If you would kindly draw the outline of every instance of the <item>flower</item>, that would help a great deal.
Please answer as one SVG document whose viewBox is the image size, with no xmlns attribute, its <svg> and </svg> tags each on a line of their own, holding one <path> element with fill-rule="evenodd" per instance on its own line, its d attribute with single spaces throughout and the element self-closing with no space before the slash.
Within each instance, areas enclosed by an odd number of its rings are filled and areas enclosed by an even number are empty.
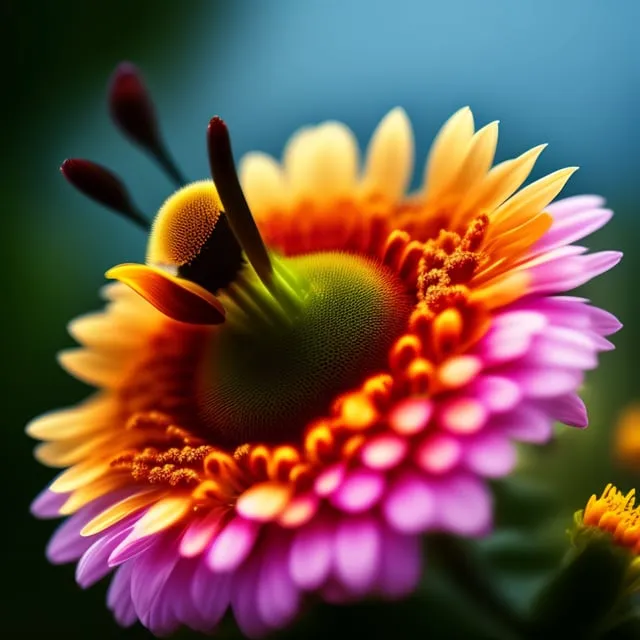
<svg viewBox="0 0 640 640">
<path fill-rule="evenodd" d="M 282 164 L 261 153 L 244 157 L 237 179 L 226 124 L 214 117 L 207 132 L 213 180 L 188 184 L 169 197 L 154 219 L 145 264 L 119 265 L 106 274 L 119 281 L 105 287 L 106 310 L 73 321 L 69 331 L 84 346 L 60 355 L 63 367 L 99 390 L 79 406 L 39 417 L 27 432 L 42 441 L 35 454 L 45 465 L 66 468 L 32 505 L 39 517 L 68 516 L 47 546 L 50 562 L 77 562 L 77 582 L 85 588 L 114 571 L 107 601 L 120 625 L 140 622 L 161 636 L 183 625 L 211 632 L 229 607 L 246 636 L 257 637 L 291 622 L 308 592 L 337 603 L 374 595 L 398 599 L 414 590 L 422 570 L 420 535 L 434 530 L 475 537 L 491 531 L 492 504 L 486 480 L 509 474 L 516 461 L 514 442 L 546 442 L 556 421 L 583 428 L 588 422 L 578 391 L 585 371 L 597 366 L 597 353 L 613 347 L 604 337 L 619 329 L 619 321 L 581 298 L 559 296 L 617 264 L 619 252 L 592 253 L 571 244 L 605 224 L 611 215 L 598 196 L 574 197 L 551 204 L 575 169 L 559 170 L 519 190 L 544 146 L 492 167 L 498 131 L 495 121 L 475 132 L 472 112 L 464 107 L 443 126 L 431 149 L 422 188 L 405 195 L 414 168 L 411 124 L 401 109 L 390 111 L 373 134 L 361 173 L 355 136 L 336 121 L 302 130 L 287 144 Z M 122 184 L 103 168 L 75 162 L 75 172 L 63 171 L 72 183 L 137 222 Z M 135 117 L 119 121 L 123 128 L 135 126 Z M 115 181 L 118 197 L 105 196 Z"/>
<path fill-rule="evenodd" d="M 614 433 L 614 450 L 616 459 L 630 469 L 636 469 L 640 458 L 640 405 L 635 403 L 626 407 L 622 412 L 618 420 Z"/>
<path fill-rule="evenodd" d="M 574 519 L 578 533 L 595 535 L 604 534 L 611 537 L 617 545 L 628 549 L 635 555 L 640 555 L 640 507 L 635 506 L 636 493 L 634 488 L 625 495 L 610 482 L 605 488 L 600 497 L 592 495 L 584 510 L 576 512 Z"/>
</svg>

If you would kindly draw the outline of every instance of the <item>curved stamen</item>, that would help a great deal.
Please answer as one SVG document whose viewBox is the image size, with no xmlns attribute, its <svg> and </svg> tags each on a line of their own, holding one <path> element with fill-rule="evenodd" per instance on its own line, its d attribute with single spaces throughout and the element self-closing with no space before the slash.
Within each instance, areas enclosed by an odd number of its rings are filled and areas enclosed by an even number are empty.
<svg viewBox="0 0 640 640">
<path fill-rule="evenodd" d="M 246 201 L 239 182 L 235 166 L 228 129 L 223 120 L 216 116 L 209 123 L 207 135 L 208 149 L 211 172 L 231 228 L 260 279 L 268 289 L 272 290 L 273 274 L 273 267 L 268 252 Z"/>
<path fill-rule="evenodd" d="M 87 160 L 74 158 L 65 160 L 60 167 L 61 173 L 69 183 L 86 196 L 102 205 L 115 211 L 140 226 L 145 230 L 149 230 L 150 224 L 133 203 L 126 187 L 119 177 L 104 167 Z"/>
<path fill-rule="evenodd" d="M 120 64 L 113 74 L 109 90 L 109 106 L 112 119 L 125 135 L 141 146 L 152 155 L 171 179 L 179 186 L 186 184 L 186 180 L 178 168 L 163 142 L 157 120 L 154 106 L 148 91 L 137 68 L 133 64 L 125 62 Z"/>
</svg>

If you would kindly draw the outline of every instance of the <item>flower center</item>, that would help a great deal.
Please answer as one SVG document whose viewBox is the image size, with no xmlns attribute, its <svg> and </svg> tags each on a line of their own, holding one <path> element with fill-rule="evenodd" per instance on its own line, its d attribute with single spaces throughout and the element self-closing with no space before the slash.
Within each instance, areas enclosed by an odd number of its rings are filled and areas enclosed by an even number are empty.
<svg viewBox="0 0 640 640">
<path fill-rule="evenodd" d="M 284 265 L 301 283 L 296 306 L 283 317 L 276 316 L 278 309 L 255 275 L 248 274 L 243 283 L 220 297 L 227 311 L 227 321 L 216 329 L 201 373 L 198 400 L 203 422 L 215 431 L 216 437 L 229 447 L 256 440 L 275 442 L 296 438 L 312 416 L 326 413 L 333 398 L 344 389 L 357 385 L 367 376 L 384 368 L 390 347 L 406 325 L 411 305 L 405 286 L 390 269 L 368 258 L 334 252 L 325 252 L 289 258 Z"/>
</svg>

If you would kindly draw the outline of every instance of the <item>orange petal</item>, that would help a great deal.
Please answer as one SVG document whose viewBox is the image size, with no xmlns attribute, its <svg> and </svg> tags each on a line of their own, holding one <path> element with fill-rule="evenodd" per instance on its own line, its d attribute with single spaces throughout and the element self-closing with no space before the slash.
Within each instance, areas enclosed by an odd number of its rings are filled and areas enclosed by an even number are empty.
<svg viewBox="0 0 640 640">
<path fill-rule="evenodd" d="M 129 263 L 116 266 L 106 273 L 107 278 L 117 279 L 127 285 L 146 300 L 167 317 L 177 321 L 194 324 L 211 325 L 223 322 L 225 318 L 225 310 L 215 296 L 202 287 L 188 280 L 173 276 L 160 269 L 146 265 Z"/>
</svg>

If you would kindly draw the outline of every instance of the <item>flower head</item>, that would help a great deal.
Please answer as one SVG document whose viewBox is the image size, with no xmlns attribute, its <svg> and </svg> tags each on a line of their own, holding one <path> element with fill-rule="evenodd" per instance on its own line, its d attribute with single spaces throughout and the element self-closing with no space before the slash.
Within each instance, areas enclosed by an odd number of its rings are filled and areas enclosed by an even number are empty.
<svg viewBox="0 0 640 640">
<path fill-rule="evenodd" d="M 27 431 L 43 441 L 35 454 L 43 463 L 65 469 L 33 505 L 37 516 L 69 516 L 47 547 L 52 562 L 78 561 L 77 580 L 84 588 L 114 571 L 107 602 L 122 625 L 138 620 L 160 635 L 183 625 L 208 632 L 230 607 L 245 634 L 256 637 L 291 622 L 308 592 L 337 603 L 371 595 L 402 597 L 416 586 L 421 570 L 420 534 L 436 530 L 473 537 L 491 529 L 491 499 L 485 479 L 508 475 L 516 460 L 514 441 L 543 442 L 550 438 L 554 421 L 586 427 L 586 411 L 577 393 L 585 371 L 596 366 L 598 353 L 613 347 L 604 337 L 620 328 L 616 319 L 581 298 L 558 296 L 614 266 L 620 253 L 592 253 L 571 244 L 606 223 L 611 214 L 598 196 L 582 196 L 551 204 L 574 170 L 562 169 L 521 189 L 543 147 L 492 167 L 498 130 L 496 122 L 476 131 L 470 109 L 458 111 L 439 132 L 428 158 L 424 184 L 415 194 L 405 194 L 413 169 L 413 142 L 409 120 L 400 108 L 385 117 L 372 137 L 362 172 L 353 133 L 335 121 L 301 131 L 287 144 L 282 164 L 261 153 L 244 157 L 237 178 L 226 124 L 214 117 L 207 129 L 212 180 L 188 184 L 169 197 L 156 216 L 149 239 L 146 264 L 118 265 L 106 275 L 120 281 L 105 288 L 106 310 L 73 321 L 69 330 L 83 347 L 60 355 L 62 366 L 99 390 L 81 405 L 41 417 Z"/>
<path fill-rule="evenodd" d="M 615 543 L 630 550 L 636 555 L 640 555 L 640 507 L 635 505 L 636 497 L 635 488 L 624 494 L 613 485 L 608 484 L 600 497 L 592 495 L 584 510 L 577 512 L 575 518 L 578 534 L 598 535 L 603 534 L 611 536 Z"/>
</svg>

